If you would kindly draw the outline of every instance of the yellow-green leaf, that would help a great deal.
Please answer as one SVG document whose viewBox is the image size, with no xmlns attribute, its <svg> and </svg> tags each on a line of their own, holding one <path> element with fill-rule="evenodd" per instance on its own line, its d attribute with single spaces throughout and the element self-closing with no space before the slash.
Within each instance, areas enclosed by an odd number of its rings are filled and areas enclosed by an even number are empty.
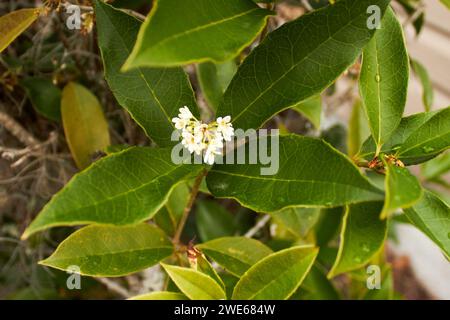
<svg viewBox="0 0 450 320">
<path fill-rule="evenodd" d="M 411 206 L 421 198 L 422 194 L 422 189 L 417 178 L 410 173 L 407 168 L 399 167 L 392 163 L 386 161 L 385 164 L 386 169 L 385 186 L 385 201 L 381 216 L 382 219 L 386 218 L 396 210 L 402 208 L 407 208 Z"/>
<path fill-rule="evenodd" d="M 110 138 L 108 129 L 108 125 L 98 99 L 86 88 L 79 84 L 71 82 L 64 89 L 62 94 L 61 113 L 65 135 L 72 155 L 78 167 L 82 169 L 86 168 L 92 161 L 93 155 L 98 151 L 104 150 L 110 143 Z"/>
<path fill-rule="evenodd" d="M 0 53 L 23 32 L 36 20 L 40 13 L 40 9 L 32 8 L 27 9 L 21 9 L 10 13 L 0 17 Z"/>
<path fill-rule="evenodd" d="M 271 254 L 254 265 L 244 274 L 236 285 L 233 294 L 232 299 L 237 300 L 281 300 L 289 298 L 298 288 L 308 273 L 313 264 L 318 253 L 318 249 L 309 246 L 303 247 L 293 247 Z"/>
<path fill-rule="evenodd" d="M 272 250 L 259 241 L 253 239 L 242 237 L 225 237 L 223 238 L 215 239 L 199 245 L 197 247 L 203 251 L 207 256 L 211 258 L 228 271 L 236 276 L 240 276 L 258 261 L 272 253 Z"/>
<path fill-rule="evenodd" d="M 313 124 L 316 129 L 320 128 L 322 108 L 322 100 L 320 95 L 317 95 L 299 103 L 294 106 L 293 105 L 293 109 L 301 113 Z"/>
<path fill-rule="evenodd" d="M 88 226 L 77 231 L 72 234 L 60 244 L 54 253 L 48 258 L 38 263 L 65 271 L 74 266 L 79 267 L 79 273 L 83 275 L 113 277 L 126 275 L 149 267 L 157 263 L 163 259 L 171 255 L 174 249 L 173 246 L 162 231 L 156 227 L 148 224 L 139 224 L 130 226 L 118 226 L 96 225 Z"/>
<path fill-rule="evenodd" d="M 225 299 L 226 297 L 225 293 L 221 286 L 209 276 L 201 272 L 188 268 L 181 267 L 163 264 L 161 264 L 177 287 L 191 300 L 216 300 Z"/>
</svg>

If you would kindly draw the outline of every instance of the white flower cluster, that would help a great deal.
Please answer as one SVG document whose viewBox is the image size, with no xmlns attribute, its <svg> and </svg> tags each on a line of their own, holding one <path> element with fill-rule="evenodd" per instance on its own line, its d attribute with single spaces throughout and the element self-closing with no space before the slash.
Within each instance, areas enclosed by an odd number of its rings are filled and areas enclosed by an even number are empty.
<svg viewBox="0 0 450 320">
<path fill-rule="evenodd" d="M 191 154 L 195 152 L 198 155 L 203 155 L 204 162 L 213 165 L 216 155 L 220 155 L 224 146 L 223 141 L 231 141 L 231 139 L 234 134 L 234 129 L 232 126 L 230 116 L 223 117 L 218 117 L 215 122 L 208 124 L 203 123 L 195 118 L 186 105 L 185 107 L 179 109 L 178 117 L 173 118 L 172 121 L 177 129 L 181 130 L 182 136 L 182 145 L 187 148 Z"/>
</svg>

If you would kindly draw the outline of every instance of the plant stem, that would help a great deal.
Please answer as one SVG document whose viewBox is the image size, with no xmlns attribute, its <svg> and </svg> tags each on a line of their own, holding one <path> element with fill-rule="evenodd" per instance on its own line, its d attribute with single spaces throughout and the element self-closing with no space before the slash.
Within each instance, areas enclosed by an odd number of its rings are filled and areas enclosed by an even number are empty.
<svg viewBox="0 0 450 320">
<path fill-rule="evenodd" d="M 178 225 L 173 239 L 173 243 L 177 246 L 180 242 L 180 238 L 188 217 L 197 196 L 199 189 L 201 183 L 203 179 L 207 174 L 207 170 L 205 168 L 197 177 L 194 182 L 194 184 L 191 191 L 190 197 L 186 206 L 184 209 L 183 214 Z"/>
</svg>

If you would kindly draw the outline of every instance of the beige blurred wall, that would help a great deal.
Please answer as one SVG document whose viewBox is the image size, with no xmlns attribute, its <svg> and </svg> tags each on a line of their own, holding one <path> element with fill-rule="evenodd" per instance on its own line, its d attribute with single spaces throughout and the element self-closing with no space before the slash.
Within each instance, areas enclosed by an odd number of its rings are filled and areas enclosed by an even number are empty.
<svg viewBox="0 0 450 320">
<path fill-rule="evenodd" d="M 424 27 L 420 35 L 416 37 L 413 27 L 409 26 L 406 30 L 405 34 L 408 44 L 409 54 L 415 59 L 422 63 L 429 72 L 434 88 L 435 99 L 433 108 L 437 109 L 450 106 L 450 11 L 441 4 L 439 0 L 425 0 L 424 2 L 426 7 L 425 12 L 426 14 Z M 413 74 L 410 81 L 406 113 L 409 114 L 423 111 L 422 96 L 422 89 L 420 84 Z M 402 18 L 403 22 L 407 19 L 404 15 Z"/>
</svg>

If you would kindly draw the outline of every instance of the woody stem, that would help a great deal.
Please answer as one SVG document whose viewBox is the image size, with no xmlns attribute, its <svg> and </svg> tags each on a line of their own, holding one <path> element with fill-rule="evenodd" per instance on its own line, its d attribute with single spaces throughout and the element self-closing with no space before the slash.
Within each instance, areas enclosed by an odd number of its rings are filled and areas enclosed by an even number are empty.
<svg viewBox="0 0 450 320">
<path fill-rule="evenodd" d="M 194 182 L 194 184 L 192 187 L 190 197 L 186 206 L 184 209 L 183 214 L 177 227 L 175 234 L 173 238 L 173 243 L 177 246 L 180 242 L 181 235 L 182 233 L 188 217 L 196 198 L 200 187 L 200 185 L 203 179 L 207 174 L 207 170 L 205 168 L 197 177 Z"/>
</svg>

